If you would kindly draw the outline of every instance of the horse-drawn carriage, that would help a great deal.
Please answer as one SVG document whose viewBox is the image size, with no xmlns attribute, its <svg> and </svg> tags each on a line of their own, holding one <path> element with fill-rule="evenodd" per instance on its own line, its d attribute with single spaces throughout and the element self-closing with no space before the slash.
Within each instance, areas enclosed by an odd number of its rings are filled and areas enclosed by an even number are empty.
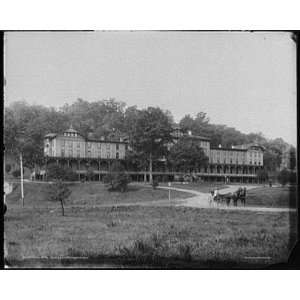
<svg viewBox="0 0 300 300">
<path fill-rule="evenodd" d="M 233 203 L 233 205 L 236 206 L 238 205 L 238 201 L 240 200 L 242 205 L 245 206 L 246 200 L 246 188 L 241 188 L 240 186 L 235 192 L 231 192 L 224 194 L 217 193 L 214 197 L 213 201 L 217 203 L 217 205 L 226 204 L 228 207 L 232 201 Z"/>
</svg>

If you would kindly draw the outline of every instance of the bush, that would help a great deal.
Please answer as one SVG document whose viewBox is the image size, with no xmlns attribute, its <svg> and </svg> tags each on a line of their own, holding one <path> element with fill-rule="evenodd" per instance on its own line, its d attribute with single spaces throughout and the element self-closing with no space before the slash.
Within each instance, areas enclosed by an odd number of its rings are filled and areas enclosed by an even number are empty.
<svg viewBox="0 0 300 300">
<path fill-rule="evenodd" d="M 78 178 L 77 174 L 71 168 L 67 167 L 63 167 L 59 165 L 53 164 L 52 164 L 47 167 L 47 178 L 51 180 L 55 180 L 72 181 L 76 181 Z"/>
<path fill-rule="evenodd" d="M 88 170 L 86 174 L 86 180 L 91 181 L 94 179 L 95 174 L 93 170 Z"/>
<path fill-rule="evenodd" d="M 21 173 L 20 169 L 17 169 L 13 171 L 12 174 L 15 178 L 22 176 L 21 175 Z M 24 173 L 24 168 L 23 170 L 23 175 Z"/>
<path fill-rule="evenodd" d="M 279 183 L 283 185 L 284 186 L 288 183 L 296 183 L 296 173 L 288 170 L 286 169 L 284 169 L 279 173 L 278 178 Z"/>
<path fill-rule="evenodd" d="M 109 189 L 109 191 L 119 191 L 124 192 L 128 189 L 127 188 L 129 181 L 129 177 L 126 173 L 124 168 L 120 163 L 116 161 L 112 165 L 110 172 L 104 177 L 104 181 L 107 185 Z"/>
<path fill-rule="evenodd" d="M 152 184 L 153 189 L 157 189 L 156 188 L 159 184 L 158 180 L 157 179 L 153 179 Z"/>
<path fill-rule="evenodd" d="M 5 167 L 6 174 L 7 172 L 8 174 L 11 170 L 11 165 L 10 164 L 6 164 Z"/>
</svg>

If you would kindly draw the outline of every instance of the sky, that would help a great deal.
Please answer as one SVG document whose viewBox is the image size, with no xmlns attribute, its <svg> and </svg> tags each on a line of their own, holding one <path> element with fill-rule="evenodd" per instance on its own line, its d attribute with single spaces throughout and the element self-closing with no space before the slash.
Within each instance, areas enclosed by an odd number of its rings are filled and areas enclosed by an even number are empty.
<svg viewBox="0 0 300 300">
<path fill-rule="evenodd" d="M 10 32 L 5 34 L 5 106 L 14 101 L 25 100 L 30 103 L 59 107 L 66 103 L 73 103 L 78 97 L 91 102 L 111 98 L 126 102 L 128 106 L 136 105 L 140 108 L 155 106 L 170 110 L 177 122 L 186 114 L 194 116 L 198 111 L 206 112 L 212 123 L 223 124 L 234 127 L 244 133 L 261 132 L 268 138 L 280 137 L 289 143 L 296 145 L 296 46 L 288 32 L 230 32 L 106 31 L 96 32 Z"/>
</svg>

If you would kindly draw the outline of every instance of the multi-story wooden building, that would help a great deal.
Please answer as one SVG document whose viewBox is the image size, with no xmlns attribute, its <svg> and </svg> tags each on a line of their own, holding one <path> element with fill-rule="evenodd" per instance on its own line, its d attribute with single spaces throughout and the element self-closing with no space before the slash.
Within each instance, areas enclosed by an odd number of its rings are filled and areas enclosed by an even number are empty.
<svg viewBox="0 0 300 300">
<path fill-rule="evenodd" d="M 85 138 L 81 135 L 76 130 L 71 127 L 62 134 L 50 133 L 45 136 L 44 141 L 44 152 L 46 159 L 46 166 L 50 163 L 55 163 L 68 166 L 74 169 L 78 174 L 80 179 L 88 170 L 93 170 L 99 179 L 101 179 L 101 174 L 107 173 L 113 160 L 124 160 L 127 147 L 127 142 L 123 141 L 122 139 L 116 140 L 97 139 Z"/>
<path fill-rule="evenodd" d="M 111 163 L 115 160 L 124 161 L 126 152 L 128 146 L 127 142 L 121 139 L 108 141 L 103 138 L 99 140 L 85 138 L 72 128 L 60 135 L 51 133 L 45 136 L 44 145 L 44 149 L 47 160 L 47 164 L 55 162 L 73 168 L 78 174 L 79 178 L 83 178 L 88 170 L 92 170 L 98 180 L 102 180 L 104 174 L 108 173 Z M 193 175 L 205 180 L 248 182 L 257 182 L 257 171 L 263 167 L 263 156 L 264 148 L 257 144 L 252 144 L 233 146 L 230 148 L 225 148 L 220 145 L 216 148 L 210 148 L 210 139 L 206 137 L 192 135 L 192 131 L 185 134 L 177 128 L 173 133 L 173 142 L 168 145 L 169 149 L 183 136 L 196 140 L 206 155 L 209 159 L 208 165 L 194 170 Z M 158 177 L 167 176 L 168 180 L 173 180 L 177 176 L 184 175 L 178 170 L 172 169 L 168 167 L 166 160 L 161 159 L 153 163 L 153 178 Z M 147 180 L 149 177 L 147 170 L 130 170 L 127 172 L 132 176 L 133 180 Z"/>
</svg>

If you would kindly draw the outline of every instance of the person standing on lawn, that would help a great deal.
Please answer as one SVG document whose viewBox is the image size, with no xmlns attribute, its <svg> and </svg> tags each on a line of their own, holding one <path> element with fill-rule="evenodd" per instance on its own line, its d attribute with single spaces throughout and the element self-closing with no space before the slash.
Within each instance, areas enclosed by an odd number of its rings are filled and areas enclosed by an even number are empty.
<svg viewBox="0 0 300 300">
<path fill-rule="evenodd" d="M 209 205 L 210 207 L 214 206 L 214 191 L 211 191 L 209 194 L 208 199 Z"/>
</svg>

